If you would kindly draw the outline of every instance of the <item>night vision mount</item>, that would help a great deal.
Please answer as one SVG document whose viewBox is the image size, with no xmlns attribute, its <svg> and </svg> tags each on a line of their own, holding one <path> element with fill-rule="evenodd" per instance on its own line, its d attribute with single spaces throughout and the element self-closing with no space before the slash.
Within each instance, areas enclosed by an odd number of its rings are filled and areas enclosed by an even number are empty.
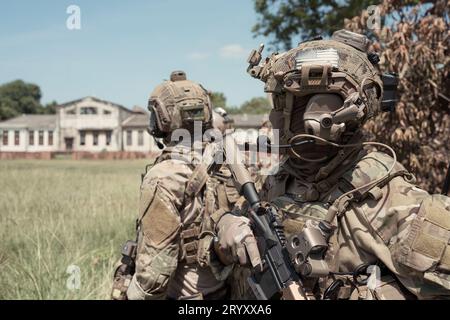
<svg viewBox="0 0 450 320">
<path fill-rule="evenodd" d="M 250 54 L 247 61 L 249 65 L 247 69 L 247 71 L 251 76 L 255 78 L 259 78 L 260 75 L 262 70 L 262 66 L 260 66 L 260 63 L 262 59 L 262 52 L 264 48 L 264 44 L 261 44 L 259 48 L 257 50 L 253 49 Z"/>
</svg>

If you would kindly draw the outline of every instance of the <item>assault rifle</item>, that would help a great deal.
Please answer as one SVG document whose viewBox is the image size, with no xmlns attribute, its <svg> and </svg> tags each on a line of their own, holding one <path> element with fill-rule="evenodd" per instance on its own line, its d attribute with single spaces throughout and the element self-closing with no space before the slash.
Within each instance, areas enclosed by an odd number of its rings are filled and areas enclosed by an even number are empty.
<svg viewBox="0 0 450 320">
<path fill-rule="evenodd" d="M 224 154 L 226 158 L 226 162 L 232 173 L 237 190 L 246 199 L 250 206 L 249 215 L 255 235 L 258 240 L 258 246 L 260 254 L 262 258 L 262 270 L 253 270 L 251 277 L 248 280 L 251 288 L 257 299 L 262 300 L 281 298 L 287 300 L 305 300 L 307 299 L 299 276 L 292 262 L 292 258 L 286 246 L 287 242 L 284 233 L 282 224 L 277 218 L 275 209 L 269 205 L 263 205 L 260 200 L 253 181 L 248 170 L 246 168 L 236 142 L 232 136 L 228 135 L 224 137 Z"/>
</svg>

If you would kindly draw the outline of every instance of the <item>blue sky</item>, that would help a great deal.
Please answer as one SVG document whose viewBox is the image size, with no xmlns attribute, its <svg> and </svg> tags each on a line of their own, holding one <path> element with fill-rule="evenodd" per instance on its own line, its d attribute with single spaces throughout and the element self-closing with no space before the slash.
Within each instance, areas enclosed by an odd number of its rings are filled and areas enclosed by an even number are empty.
<svg viewBox="0 0 450 320">
<path fill-rule="evenodd" d="M 0 0 L 0 83 L 20 79 L 40 85 L 44 103 L 54 100 L 60 103 L 91 95 L 131 107 L 135 105 L 145 106 L 152 88 L 168 76 L 172 70 L 181 69 L 186 71 L 190 79 L 201 82 L 207 89 L 224 92 L 230 105 L 238 105 L 252 97 L 264 95 L 262 83 L 246 74 L 246 61 L 249 51 L 267 39 L 253 37 L 251 30 L 256 21 L 252 0 L 192 0 L 188 1 L 174 0 L 124 1 L 113 0 L 81 1 L 48 0 L 32 1 L 19 0 L 15 1 Z M 67 30 L 66 21 L 69 16 L 66 12 L 67 7 L 73 4 L 81 8 L 81 30 Z"/>
</svg>

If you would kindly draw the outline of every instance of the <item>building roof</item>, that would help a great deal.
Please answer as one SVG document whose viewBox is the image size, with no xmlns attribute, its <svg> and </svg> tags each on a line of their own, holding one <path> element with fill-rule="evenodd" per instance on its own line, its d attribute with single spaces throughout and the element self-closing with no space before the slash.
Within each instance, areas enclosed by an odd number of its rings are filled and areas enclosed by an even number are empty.
<svg viewBox="0 0 450 320">
<path fill-rule="evenodd" d="M 135 105 L 132 109 L 133 114 L 134 113 L 147 114 L 147 110 L 139 106 Z"/>
<path fill-rule="evenodd" d="M 105 100 L 100 99 L 92 96 L 87 96 L 82 98 L 71 101 L 58 105 L 57 108 L 64 108 L 71 105 L 81 102 L 88 99 L 104 104 L 116 107 L 121 109 L 130 113 L 133 113 L 133 111 L 119 104 L 115 103 Z"/>
<path fill-rule="evenodd" d="M 252 128 L 259 129 L 262 125 L 263 123 L 269 119 L 268 114 L 230 114 L 232 115 L 228 115 L 233 119 L 235 128 Z"/>
<path fill-rule="evenodd" d="M 132 115 L 126 119 L 122 122 L 122 127 L 128 127 L 126 128 L 133 127 L 148 127 L 149 123 L 149 114 L 139 114 L 141 113 Z"/>
<path fill-rule="evenodd" d="M 56 115 L 45 115 L 25 114 L 22 115 L 2 122 L 0 122 L 0 129 L 13 129 L 17 128 L 40 129 L 56 129 L 57 117 Z"/>
</svg>

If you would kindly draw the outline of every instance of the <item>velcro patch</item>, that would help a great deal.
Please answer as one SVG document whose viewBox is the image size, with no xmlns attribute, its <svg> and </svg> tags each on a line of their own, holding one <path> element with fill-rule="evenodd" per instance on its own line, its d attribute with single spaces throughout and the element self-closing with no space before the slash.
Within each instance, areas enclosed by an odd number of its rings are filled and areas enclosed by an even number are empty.
<svg viewBox="0 0 450 320">
<path fill-rule="evenodd" d="M 426 213 L 425 219 L 445 229 L 450 230 L 450 212 L 446 210 L 442 206 L 438 205 L 435 205 L 431 200 L 426 202 L 424 202 Z"/>
<path fill-rule="evenodd" d="M 177 211 L 173 205 L 167 200 L 162 197 L 161 191 L 157 188 L 152 201 L 145 213 L 142 219 L 142 223 L 143 233 L 146 239 L 149 240 L 151 245 L 159 245 L 175 235 L 181 225 Z"/>
<path fill-rule="evenodd" d="M 434 237 L 434 236 L 424 233 L 420 233 L 414 242 L 412 249 L 417 252 L 437 260 L 441 258 L 444 248 L 445 250 L 446 243 L 440 239 Z"/>
</svg>

